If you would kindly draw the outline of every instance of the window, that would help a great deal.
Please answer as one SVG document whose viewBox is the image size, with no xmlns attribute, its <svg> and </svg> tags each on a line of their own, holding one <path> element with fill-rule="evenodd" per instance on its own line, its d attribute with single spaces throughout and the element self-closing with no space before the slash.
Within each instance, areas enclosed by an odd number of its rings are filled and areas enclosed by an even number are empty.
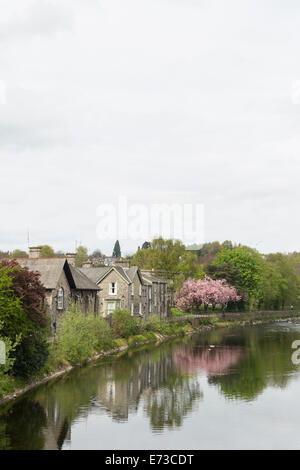
<svg viewBox="0 0 300 470">
<path fill-rule="evenodd" d="M 131 289 L 131 295 L 134 296 L 134 284 L 132 284 Z"/>
<path fill-rule="evenodd" d="M 64 291 L 62 287 L 60 287 L 58 291 L 57 298 L 57 309 L 59 310 L 63 310 L 64 308 Z"/>
<path fill-rule="evenodd" d="M 142 303 L 139 303 L 139 314 L 142 315 Z"/>
<path fill-rule="evenodd" d="M 140 283 L 139 288 L 139 296 L 142 296 L 142 286 Z"/>
<path fill-rule="evenodd" d="M 149 299 L 153 298 L 152 297 L 152 288 L 150 285 L 148 289 Z"/>
<path fill-rule="evenodd" d="M 132 302 L 131 307 L 131 314 L 133 317 L 134 311 L 134 305 Z"/>
<path fill-rule="evenodd" d="M 106 304 L 106 314 L 108 315 L 112 314 L 115 310 L 117 308 L 119 308 L 120 304 L 119 302 L 113 301 L 108 301 Z"/>
<path fill-rule="evenodd" d="M 112 282 L 111 284 L 110 282 L 109 289 L 109 294 L 112 295 L 116 295 L 117 293 L 117 284 L 116 282 Z"/>
</svg>

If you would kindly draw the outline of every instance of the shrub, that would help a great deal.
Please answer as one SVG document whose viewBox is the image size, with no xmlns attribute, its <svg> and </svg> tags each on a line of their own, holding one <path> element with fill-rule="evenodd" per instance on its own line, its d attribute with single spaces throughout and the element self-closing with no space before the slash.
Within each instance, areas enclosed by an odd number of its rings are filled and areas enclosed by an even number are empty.
<svg viewBox="0 0 300 470">
<path fill-rule="evenodd" d="M 97 339 L 94 326 L 95 322 L 95 317 L 92 315 L 88 315 L 84 316 L 78 309 L 74 308 L 72 310 L 63 314 L 57 325 L 57 336 L 51 348 L 51 353 L 50 362 L 60 361 L 62 362 L 67 361 L 72 364 L 82 363 L 88 359 L 94 352 L 97 346 Z"/>
<path fill-rule="evenodd" d="M 167 335 L 174 334 L 175 330 L 175 326 L 173 323 L 173 325 L 166 321 L 161 321 L 157 315 L 154 315 L 149 318 L 147 329 L 156 332 L 162 335 Z"/>
<path fill-rule="evenodd" d="M 148 326 L 149 330 L 159 332 L 161 328 L 161 323 L 159 317 L 156 315 L 154 315 L 150 317 L 148 321 Z"/>
<path fill-rule="evenodd" d="M 131 316 L 130 312 L 126 310 L 116 309 L 113 314 L 113 320 L 112 325 L 114 337 L 118 338 L 122 337 L 127 338 L 134 335 L 139 334 L 141 329 L 138 321 L 135 317 Z"/>
<path fill-rule="evenodd" d="M 49 350 L 48 335 L 46 329 L 41 329 L 33 333 L 18 344 L 15 350 L 15 361 L 13 367 L 13 372 L 15 376 L 26 378 L 37 375 L 40 372 L 47 360 L 49 355 Z"/>
<path fill-rule="evenodd" d="M 109 349 L 114 347 L 112 336 L 112 330 L 106 320 L 100 317 L 95 317 L 93 314 L 87 315 L 82 314 L 75 306 L 70 311 L 63 314 L 57 325 L 57 334 L 55 339 L 50 348 L 50 356 L 46 367 L 46 371 L 50 371 L 67 362 L 73 364 L 82 364 L 97 351 Z"/>
<path fill-rule="evenodd" d="M 97 348 L 102 349 L 108 349 L 114 346 L 113 341 L 113 337 L 112 339 L 113 334 L 112 330 L 108 323 L 104 318 L 98 317 L 94 317 L 94 331 L 96 339 L 97 344 Z"/>
</svg>

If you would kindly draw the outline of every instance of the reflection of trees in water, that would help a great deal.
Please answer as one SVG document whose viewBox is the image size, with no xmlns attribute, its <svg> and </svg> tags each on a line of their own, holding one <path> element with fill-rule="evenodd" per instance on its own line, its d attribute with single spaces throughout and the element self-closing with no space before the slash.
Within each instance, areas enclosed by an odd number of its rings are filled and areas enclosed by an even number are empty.
<svg viewBox="0 0 300 470">
<path fill-rule="evenodd" d="M 145 409 L 151 420 L 153 427 L 160 428 L 165 424 L 171 425 L 175 424 L 180 425 L 183 417 L 191 408 L 193 401 L 200 397 L 199 384 L 194 380 L 188 377 L 181 377 L 176 370 L 172 349 L 176 346 L 168 344 L 154 350 L 134 355 L 123 364 L 122 362 L 116 363 L 116 369 L 112 368 L 112 376 L 110 381 L 102 381 L 99 387 L 99 401 L 110 413 L 114 420 L 127 420 L 129 415 L 137 410 L 141 399 L 145 400 Z M 119 369 L 121 367 L 123 379 L 120 380 Z M 165 411 L 164 415 L 161 410 L 165 405 Z M 127 379 L 123 380 L 125 374 Z"/>
<path fill-rule="evenodd" d="M 124 421 L 142 405 L 146 415 L 150 420 L 152 429 L 156 431 L 182 425 L 184 419 L 193 409 L 202 396 L 196 374 L 204 369 L 209 378 L 209 382 L 218 386 L 222 394 L 231 398 L 254 399 L 268 384 L 284 387 L 297 367 L 291 363 L 291 342 L 299 337 L 298 332 L 273 331 L 263 328 L 213 332 L 190 339 L 182 339 L 155 347 L 147 347 L 139 351 L 129 352 L 120 358 L 107 359 L 99 364 L 94 363 L 85 368 L 76 370 L 53 383 L 43 386 L 0 410 L 0 449 L 60 449 L 69 438 L 72 423 L 85 417 L 92 413 L 109 414 L 114 420 Z M 207 348 L 209 344 L 217 345 L 210 352 Z"/>
<path fill-rule="evenodd" d="M 13 406 L 8 405 L 5 409 L 4 413 L 0 415 L 0 450 L 7 450 L 11 449 L 18 450 L 40 450 L 44 448 L 45 441 L 45 437 L 43 433 L 43 429 L 47 422 L 47 421 L 44 409 L 39 403 L 35 402 L 28 398 L 25 398 L 13 404 Z"/>
<path fill-rule="evenodd" d="M 271 332 L 268 328 L 253 328 L 240 332 L 247 347 L 248 354 L 241 357 L 233 371 L 229 374 L 210 376 L 209 383 L 218 385 L 222 393 L 228 398 L 235 399 L 252 400 L 264 391 L 264 389 L 269 386 L 285 388 L 290 380 L 292 380 L 294 373 L 298 368 L 292 364 L 291 357 L 291 345 L 294 340 L 299 338 L 299 334 L 295 331 L 291 331 L 276 329 Z"/>
<path fill-rule="evenodd" d="M 185 346 L 180 346 L 175 350 L 174 357 L 175 363 L 179 371 L 187 373 L 198 373 L 204 370 L 208 376 L 222 374 L 226 372 L 231 367 L 237 364 L 243 354 L 245 354 L 245 349 L 238 347 L 223 347 L 221 346 L 212 348 L 192 349 Z"/>
<path fill-rule="evenodd" d="M 162 430 L 166 427 L 170 428 L 175 427 L 179 427 L 182 425 L 184 417 L 193 410 L 194 405 L 203 395 L 200 389 L 199 381 L 195 378 L 187 377 L 181 377 L 176 374 L 169 376 L 166 384 L 156 389 L 151 388 L 146 391 L 144 396 L 145 400 L 144 405 L 145 410 L 150 419 L 151 425 L 154 430 L 158 431 Z"/>
<path fill-rule="evenodd" d="M 145 409 L 155 429 L 161 428 L 165 425 L 180 425 L 184 416 L 192 409 L 193 402 L 201 396 L 197 381 L 188 377 L 181 377 L 176 370 L 173 357 L 173 348 L 177 346 L 173 343 L 162 345 L 158 348 L 146 348 L 142 351 L 130 352 L 122 358 L 114 359 L 110 362 L 76 370 L 53 383 L 43 386 L 29 394 L 30 400 L 28 405 L 25 398 L 16 403 L 10 405 L 11 417 L 5 412 L 3 416 L 3 424 L 5 428 L 0 436 L 2 447 L 25 448 L 61 449 L 65 441 L 71 439 L 70 430 L 73 422 L 86 416 L 91 412 L 96 413 L 108 413 L 114 420 L 121 421 L 127 420 L 129 415 L 136 412 L 142 399 L 145 399 Z M 30 410 L 30 417 L 24 418 L 24 408 Z M 10 431 L 14 434 L 14 441 L 10 440 Z M 20 443 L 18 439 L 17 427 L 20 431 Z"/>
</svg>

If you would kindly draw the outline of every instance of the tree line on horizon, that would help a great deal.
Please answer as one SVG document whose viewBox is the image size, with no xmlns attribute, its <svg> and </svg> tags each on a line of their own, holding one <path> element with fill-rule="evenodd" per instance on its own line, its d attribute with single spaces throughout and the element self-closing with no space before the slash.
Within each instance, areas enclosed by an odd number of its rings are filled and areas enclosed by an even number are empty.
<svg viewBox="0 0 300 470">
<path fill-rule="evenodd" d="M 300 304 L 300 253 L 295 252 L 290 254 L 276 253 L 265 255 L 248 246 L 234 244 L 230 241 L 206 243 L 198 249 L 187 249 L 180 240 L 166 240 L 161 237 L 152 241 L 149 248 L 138 250 L 131 263 L 143 269 L 155 270 L 156 274 L 170 279 L 174 292 L 179 291 L 187 279 L 203 279 L 207 276 L 214 280 L 226 280 L 229 286 L 235 287 L 241 299 L 234 307 L 239 310 L 248 310 L 262 309 L 271 310 L 283 309 L 291 305 L 296 306 Z"/>
<path fill-rule="evenodd" d="M 229 240 L 222 242 L 217 241 L 206 243 L 199 247 L 195 246 L 185 247 L 181 240 L 166 239 L 159 237 L 150 242 L 146 241 L 130 259 L 131 265 L 135 265 L 143 269 L 153 270 L 158 276 L 164 277 L 170 280 L 170 287 L 174 292 L 179 290 L 187 279 L 204 279 L 205 275 L 215 280 L 225 279 L 229 285 L 235 287 L 244 300 L 238 304 L 238 308 L 259 309 L 277 309 L 284 308 L 288 305 L 300 305 L 300 253 L 296 252 L 286 254 L 282 253 L 262 254 L 257 250 L 247 246 L 233 243 Z M 98 258 L 104 256 L 99 248 L 89 254 L 87 248 L 80 245 L 77 249 L 76 265 L 80 266 L 89 259 Z M 56 251 L 49 245 L 42 245 L 41 257 L 65 257 L 64 252 Z M 15 259 L 28 257 L 28 253 L 21 250 L 15 250 L 11 252 L 0 251 L 0 258 L 8 258 Z M 113 247 L 113 257 L 121 257 L 121 248 L 118 239 Z"/>
</svg>

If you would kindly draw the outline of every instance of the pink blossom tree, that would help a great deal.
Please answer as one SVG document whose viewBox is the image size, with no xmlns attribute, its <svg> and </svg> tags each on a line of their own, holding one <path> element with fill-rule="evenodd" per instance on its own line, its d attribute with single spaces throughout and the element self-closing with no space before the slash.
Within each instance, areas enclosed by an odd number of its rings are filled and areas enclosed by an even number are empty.
<svg viewBox="0 0 300 470">
<path fill-rule="evenodd" d="M 221 305 L 223 310 L 227 306 L 229 302 L 237 302 L 241 300 L 241 296 L 238 295 L 235 287 L 229 286 L 226 280 L 214 280 L 207 276 L 206 275 L 204 280 L 198 279 L 200 280 L 189 279 L 185 281 L 181 289 L 176 293 L 175 300 L 176 306 L 182 311 L 189 311 L 195 308 L 198 312 L 203 304 L 205 311 L 208 307 L 211 304 L 214 310 L 216 305 Z"/>
</svg>

